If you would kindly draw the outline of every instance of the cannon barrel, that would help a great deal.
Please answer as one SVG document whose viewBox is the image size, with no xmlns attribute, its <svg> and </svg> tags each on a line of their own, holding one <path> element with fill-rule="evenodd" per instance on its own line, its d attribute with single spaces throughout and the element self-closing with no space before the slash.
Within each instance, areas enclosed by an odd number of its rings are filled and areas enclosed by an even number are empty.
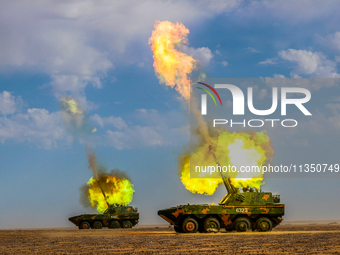
<svg viewBox="0 0 340 255">
<path fill-rule="evenodd" d="M 235 193 L 234 188 L 233 188 L 231 183 L 230 182 L 230 178 L 226 178 L 223 174 L 224 173 L 220 172 L 221 176 L 222 179 L 225 186 L 227 190 L 228 194 L 230 194 L 230 195 Z M 216 158 L 215 154 L 212 150 L 211 151 L 212 147 L 213 146 L 209 145 L 209 150 L 212 154 L 214 158 L 216 163 L 219 166 L 220 165 Z"/>
<path fill-rule="evenodd" d="M 107 200 L 107 198 L 100 184 L 99 180 L 98 179 L 98 184 L 101 190 L 107 204 L 107 205 L 109 209 L 110 205 Z"/>
</svg>

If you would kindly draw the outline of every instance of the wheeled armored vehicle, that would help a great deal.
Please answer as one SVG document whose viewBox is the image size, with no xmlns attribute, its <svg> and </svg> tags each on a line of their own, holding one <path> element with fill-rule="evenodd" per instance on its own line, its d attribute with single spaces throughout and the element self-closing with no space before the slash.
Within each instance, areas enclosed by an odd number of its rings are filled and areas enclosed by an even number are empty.
<svg viewBox="0 0 340 255">
<path fill-rule="evenodd" d="M 257 191 L 249 188 L 245 192 L 241 192 L 232 185 L 230 179 L 222 178 L 228 192 L 219 203 L 218 205 L 208 204 L 180 205 L 158 211 L 158 215 L 173 225 L 176 232 L 181 233 L 210 232 L 217 232 L 222 228 L 229 230 L 234 230 L 241 232 L 255 230 L 263 232 L 270 231 L 280 223 L 284 214 L 285 205 L 280 203 L 280 195 L 274 195 L 270 192 Z"/>
</svg>

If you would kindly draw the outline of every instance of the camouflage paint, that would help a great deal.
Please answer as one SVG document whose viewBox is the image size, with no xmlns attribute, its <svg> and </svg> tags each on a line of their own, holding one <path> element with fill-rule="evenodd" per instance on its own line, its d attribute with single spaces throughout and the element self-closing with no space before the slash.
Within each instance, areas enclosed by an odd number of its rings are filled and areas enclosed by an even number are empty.
<svg viewBox="0 0 340 255">
<path fill-rule="evenodd" d="M 218 205 L 211 205 L 207 204 L 181 205 L 161 210 L 158 211 L 158 215 L 173 225 L 180 229 L 183 227 L 182 223 L 185 218 L 190 217 L 195 218 L 198 222 L 199 226 L 202 226 L 204 221 L 208 217 L 212 217 L 216 219 L 220 222 L 221 228 L 233 229 L 235 220 L 240 217 L 244 217 L 248 218 L 254 229 L 259 218 L 264 217 L 269 218 L 272 222 L 273 227 L 275 227 L 282 221 L 282 217 L 284 214 L 285 204 L 279 204 L 279 196 L 276 196 L 278 202 L 274 202 L 272 192 L 245 192 L 241 193 L 233 189 L 229 189 L 230 193 L 223 198 Z"/>
<path fill-rule="evenodd" d="M 112 206 L 103 214 L 85 214 L 72 217 L 69 218 L 69 221 L 73 223 L 77 226 L 79 226 L 81 222 L 85 221 L 89 223 L 90 223 L 91 227 L 94 221 L 99 221 L 102 223 L 103 227 L 109 227 L 111 221 L 116 220 L 117 220 L 121 225 L 124 220 L 128 220 L 132 223 L 132 227 L 138 224 L 139 218 L 139 214 L 136 209 L 131 206 Z"/>
</svg>

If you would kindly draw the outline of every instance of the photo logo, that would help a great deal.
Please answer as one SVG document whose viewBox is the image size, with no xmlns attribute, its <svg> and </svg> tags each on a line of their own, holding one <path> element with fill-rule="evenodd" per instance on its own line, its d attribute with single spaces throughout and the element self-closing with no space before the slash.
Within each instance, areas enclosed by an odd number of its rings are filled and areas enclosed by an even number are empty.
<svg viewBox="0 0 340 255">
<path fill-rule="evenodd" d="M 207 113 L 207 98 L 206 94 L 202 94 L 201 97 L 201 109 L 202 115 L 206 115 Z M 222 102 L 220 97 L 216 90 L 211 86 L 207 84 L 200 82 L 198 82 L 198 83 L 207 87 L 212 91 L 213 91 L 218 98 L 221 105 L 222 107 Z M 202 90 L 206 92 L 206 93 L 210 95 L 210 96 L 213 100 L 215 104 L 216 107 L 217 105 L 216 101 L 213 95 L 207 90 L 203 88 L 197 87 L 197 88 Z"/>
<path fill-rule="evenodd" d="M 296 87 L 280 87 L 281 101 L 281 116 L 287 116 L 287 105 L 294 105 L 306 116 L 310 116 L 312 115 L 303 104 L 307 103 L 311 98 L 311 94 L 308 89 Z M 245 115 L 245 96 L 240 88 L 231 84 L 215 84 L 214 88 L 206 83 L 198 82 L 198 83 L 207 87 L 217 96 L 222 107 L 222 101 L 219 95 L 215 89 L 226 89 L 230 91 L 232 95 L 232 99 L 233 115 Z M 265 110 L 259 110 L 254 107 L 253 100 L 253 87 L 247 87 L 247 105 L 250 112 L 255 115 L 260 116 L 267 116 L 272 114 L 278 109 L 278 87 L 272 87 L 272 103 L 270 108 Z M 297 121 L 293 119 L 286 119 L 281 121 L 280 119 L 252 119 L 247 122 L 249 127 L 262 127 L 266 121 L 272 122 L 272 127 L 274 127 L 274 121 L 280 121 L 283 127 L 293 127 L 297 126 Z M 212 98 L 216 106 L 217 106 L 215 98 L 209 90 L 203 88 L 197 87 L 207 93 L 205 94 L 201 94 L 201 115 L 207 115 L 207 94 Z M 233 119 L 229 121 L 225 119 L 214 119 L 213 124 L 214 127 L 219 124 L 226 124 L 230 121 L 231 128 L 233 124 Z M 245 128 L 246 124 L 246 119 L 242 122 L 234 122 L 234 124 L 242 124 Z M 294 123 L 292 125 L 284 124 L 288 122 Z M 296 97 L 297 93 L 299 98 L 293 98 L 292 96 Z M 258 123 L 258 125 L 254 125 L 251 123 Z M 300 97 L 302 93 L 303 97 Z"/>
</svg>

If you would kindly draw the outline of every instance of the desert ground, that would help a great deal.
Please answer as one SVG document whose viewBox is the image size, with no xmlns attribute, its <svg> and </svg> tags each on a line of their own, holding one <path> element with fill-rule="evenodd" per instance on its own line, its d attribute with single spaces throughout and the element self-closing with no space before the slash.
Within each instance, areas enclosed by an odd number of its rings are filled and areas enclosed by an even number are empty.
<svg viewBox="0 0 340 255">
<path fill-rule="evenodd" d="M 340 254 L 340 221 L 302 221 L 298 222 L 284 222 L 271 232 L 266 233 L 256 232 L 248 232 L 242 233 L 221 231 L 220 233 L 196 234 L 177 234 L 169 225 L 145 225 L 137 226 L 131 229 L 122 229 L 78 230 L 77 228 L 23 229 L 0 230 L 0 254 L 174 254 L 178 253 L 183 254 L 306 254 Z"/>
</svg>

